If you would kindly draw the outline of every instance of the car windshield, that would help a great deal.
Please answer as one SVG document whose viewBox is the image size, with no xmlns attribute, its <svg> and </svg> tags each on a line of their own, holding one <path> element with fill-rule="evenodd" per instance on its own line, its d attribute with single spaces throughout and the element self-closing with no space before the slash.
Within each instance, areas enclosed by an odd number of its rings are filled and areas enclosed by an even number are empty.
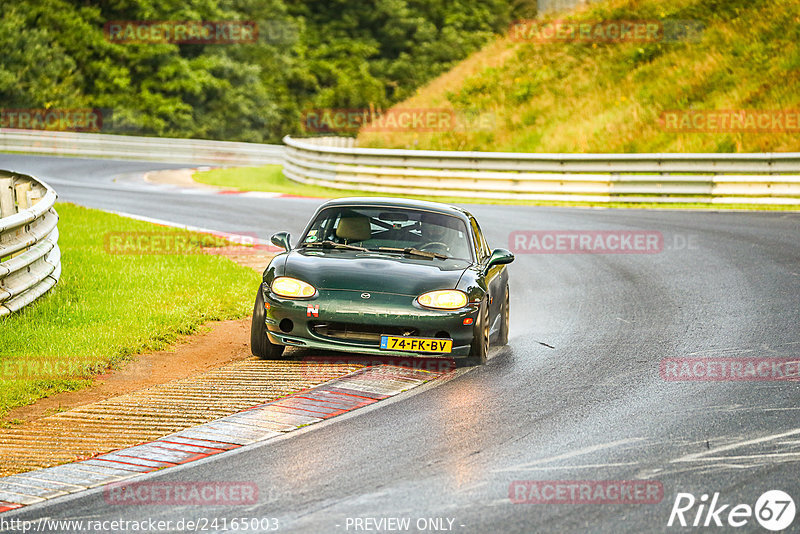
<svg viewBox="0 0 800 534">
<path fill-rule="evenodd" d="M 372 251 L 392 253 L 401 253 L 405 250 L 419 257 L 442 258 L 456 258 L 472 261 L 471 247 L 466 224 L 460 218 L 449 215 L 421 210 L 379 207 L 357 207 L 343 206 L 328 208 L 319 213 L 301 240 L 301 246 L 313 246 L 318 243 L 332 243 L 362 247 Z M 435 255 L 419 255 L 418 251 L 434 253 Z M 384 249 L 396 249 L 390 251 Z"/>
</svg>

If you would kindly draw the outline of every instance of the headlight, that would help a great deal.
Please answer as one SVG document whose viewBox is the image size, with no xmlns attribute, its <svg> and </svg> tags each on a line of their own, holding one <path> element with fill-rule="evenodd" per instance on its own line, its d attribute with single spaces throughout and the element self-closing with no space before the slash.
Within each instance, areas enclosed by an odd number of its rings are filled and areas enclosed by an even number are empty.
<svg viewBox="0 0 800 534">
<path fill-rule="evenodd" d="M 468 301 L 468 297 L 464 292 L 457 290 L 436 290 L 420 295 L 417 299 L 418 303 L 422 306 L 430 308 L 443 309 L 458 309 L 467 305 Z"/>
<path fill-rule="evenodd" d="M 294 298 L 306 298 L 314 296 L 316 293 L 316 289 L 311 285 L 303 281 L 289 277 L 277 277 L 272 283 L 271 288 L 272 292 L 281 297 Z"/>
</svg>

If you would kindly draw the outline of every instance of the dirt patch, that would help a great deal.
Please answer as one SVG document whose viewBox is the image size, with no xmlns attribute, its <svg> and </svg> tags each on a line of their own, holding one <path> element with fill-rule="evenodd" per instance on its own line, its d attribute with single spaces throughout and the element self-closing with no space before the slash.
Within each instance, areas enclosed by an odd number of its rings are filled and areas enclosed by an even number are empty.
<svg viewBox="0 0 800 534">
<path fill-rule="evenodd" d="M 146 442 L 272 401 L 348 374 L 360 368 L 358 364 L 327 364 L 290 360 L 264 361 L 252 357 L 236 361 L 191 377 L 176 380 L 80 406 L 38 419 L 22 426 L 6 429 L 0 434 L 0 477 L 89 458 L 114 450 Z"/>
<path fill-rule="evenodd" d="M 16 420 L 28 423 L 55 413 L 180 379 L 191 377 L 236 361 L 244 360 L 251 357 L 249 342 L 251 318 L 208 323 L 197 334 L 183 337 L 166 350 L 138 355 L 118 369 L 96 376 L 92 386 L 78 391 L 60 393 L 40 399 L 33 404 L 12 409 L 2 419 L 3 423 Z M 205 249 L 207 253 L 221 255 L 261 273 L 275 254 L 257 250 L 251 247 L 231 246 Z"/>
<path fill-rule="evenodd" d="M 54 413 L 179 379 L 193 376 L 224 365 L 251 357 L 249 348 L 250 318 L 212 323 L 204 327 L 201 333 L 184 338 L 167 350 L 139 355 L 119 369 L 95 377 L 94 384 L 88 388 L 72 392 L 65 392 L 41 399 L 33 404 L 13 409 L 4 417 L 5 421 L 16 420 L 30 422 Z"/>
</svg>

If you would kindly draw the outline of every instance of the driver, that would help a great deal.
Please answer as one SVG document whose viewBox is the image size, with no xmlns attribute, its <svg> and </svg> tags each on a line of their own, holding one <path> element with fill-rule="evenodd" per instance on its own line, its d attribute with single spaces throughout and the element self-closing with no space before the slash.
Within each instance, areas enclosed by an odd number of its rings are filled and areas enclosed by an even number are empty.
<svg viewBox="0 0 800 534">
<path fill-rule="evenodd" d="M 448 232 L 448 230 L 446 227 L 436 224 L 432 224 L 430 223 L 422 226 L 424 240 L 427 242 L 442 242 L 446 244 L 446 240 Z"/>
<path fill-rule="evenodd" d="M 426 246 L 434 243 L 438 243 L 445 246 L 449 250 L 450 245 L 449 240 L 450 229 L 442 224 L 435 218 L 430 217 L 426 220 L 423 220 L 421 226 L 421 231 L 423 246 Z"/>
</svg>

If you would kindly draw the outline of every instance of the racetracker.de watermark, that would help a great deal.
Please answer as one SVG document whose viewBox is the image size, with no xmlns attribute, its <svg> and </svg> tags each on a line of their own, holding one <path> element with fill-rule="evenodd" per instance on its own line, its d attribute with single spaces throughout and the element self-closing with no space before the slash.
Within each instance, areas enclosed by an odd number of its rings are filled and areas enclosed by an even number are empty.
<svg viewBox="0 0 800 534">
<path fill-rule="evenodd" d="M 509 36 L 514 41 L 542 44 L 565 43 L 655 43 L 699 40 L 705 27 L 701 21 L 672 19 L 628 20 L 605 20 L 583 21 L 558 19 L 549 21 L 535 19 L 514 21 L 509 28 Z"/>
<path fill-rule="evenodd" d="M 663 483 L 656 480 L 518 480 L 511 483 L 509 487 L 509 498 L 513 504 L 655 504 L 660 503 L 664 495 Z"/>
<path fill-rule="evenodd" d="M 21 109 L 0 109 L 0 128 L 58 131 L 93 132 L 101 131 L 103 124 L 103 113 L 100 109 L 78 108 Z"/>
<path fill-rule="evenodd" d="M 706 133 L 796 133 L 800 132 L 800 110 L 672 110 L 662 112 L 658 122 L 662 129 L 669 132 Z"/>
<path fill-rule="evenodd" d="M 261 532 L 280 531 L 281 525 L 278 518 L 270 517 L 219 517 L 215 516 L 162 520 L 151 517 L 146 517 L 138 520 L 116 519 L 64 519 L 49 517 L 27 520 L 16 518 L 6 519 L 0 514 L 0 532 L 19 532 L 26 534 L 33 532 L 51 533 L 60 532 L 78 533 L 82 532 L 104 534 L 112 533 L 141 532 L 155 533 L 159 532 L 180 533 L 215 532 Z"/>
<path fill-rule="evenodd" d="M 800 381 L 800 358 L 771 358 L 666 358 L 661 360 L 659 367 L 660 376 L 666 381 Z"/>
<path fill-rule="evenodd" d="M 261 243 L 254 235 L 240 234 L 190 234 L 178 231 L 144 231 L 142 232 L 109 232 L 104 235 L 104 248 L 107 253 L 113 255 L 177 255 L 210 254 L 224 251 L 226 247 L 237 246 L 237 254 L 255 254 L 275 251 L 276 247 Z"/>
<path fill-rule="evenodd" d="M 146 20 L 129 20 L 127 21 L 110 21 L 104 24 L 104 33 L 108 41 L 119 44 L 238 44 L 255 43 L 258 39 L 258 25 L 252 21 L 186 21 L 164 20 L 160 21 Z"/>
<path fill-rule="evenodd" d="M 659 253 L 664 250 L 664 236 L 660 231 L 640 230 L 615 230 L 603 231 L 581 230 L 537 230 L 535 231 L 514 231 L 509 236 L 509 248 L 516 254 L 650 254 Z"/>
<path fill-rule="evenodd" d="M 116 483 L 104 487 L 104 498 L 106 503 L 112 505 L 138 505 L 199 506 L 222 505 L 226 506 L 245 505 L 252 505 L 258 503 L 259 491 L 256 482 L 183 482 L 154 481 L 150 482 Z"/>
<path fill-rule="evenodd" d="M 301 118 L 303 130 L 310 133 L 346 133 L 369 132 L 415 132 L 482 131 L 491 129 L 495 121 L 494 114 L 461 111 L 444 108 L 394 108 L 387 110 L 380 110 L 361 108 L 321 108 L 305 110 Z"/>
<path fill-rule="evenodd" d="M 8 359 L 0 360 L 0 380 L 56 380 L 70 377 L 85 376 L 98 369 L 100 365 L 96 360 L 76 358 L 65 358 L 58 357 L 43 359 Z"/>
</svg>

